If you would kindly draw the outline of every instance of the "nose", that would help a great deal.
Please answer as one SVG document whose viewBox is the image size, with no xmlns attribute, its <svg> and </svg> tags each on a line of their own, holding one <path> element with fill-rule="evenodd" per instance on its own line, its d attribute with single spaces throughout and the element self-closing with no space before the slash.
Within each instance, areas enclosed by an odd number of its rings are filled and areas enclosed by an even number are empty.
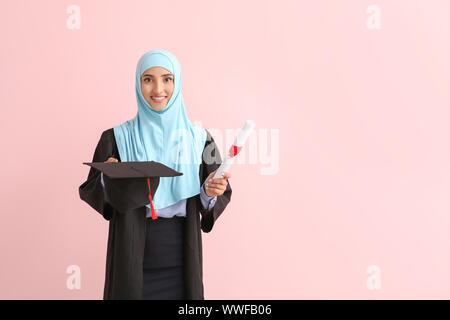
<svg viewBox="0 0 450 320">
<path fill-rule="evenodd" d="M 155 95 L 163 95 L 163 88 L 164 88 L 162 83 L 160 81 L 156 81 L 156 85 L 155 83 L 154 89 Z"/>
</svg>

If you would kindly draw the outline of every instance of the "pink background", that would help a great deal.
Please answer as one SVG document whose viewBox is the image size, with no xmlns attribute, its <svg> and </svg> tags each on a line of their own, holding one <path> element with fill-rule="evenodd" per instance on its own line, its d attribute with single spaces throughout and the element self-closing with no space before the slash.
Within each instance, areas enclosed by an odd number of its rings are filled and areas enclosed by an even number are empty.
<svg viewBox="0 0 450 320">
<path fill-rule="evenodd" d="M 329 1 L 270 0 L 238 1 L 24 1 L 3 1 L 0 22 L 1 47 L 0 120 L 1 149 L 0 222 L 0 299 L 101 299 L 103 292 L 108 222 L 78 198 L 78 187 L 87 177 L 88 167 L 81 163 L 91 160 L 101 132 L 134 117 L 137 109 L 134 87 L 135 66 L 140 56 L 148 50 L 163 48 L 175 54 L 182 66 L 184 100 L 190 121 L 201 121 L 203 128 L 223 132 L 241 127 L 246 118 L 256 121 L 256 129 L 279 130 L 279 171 L 273 175 L 261 175 L 265 163 L 237 164 L 231 169 L 232 200 L 210 234 L 203 233 L 205 299 L 450 299 L 450 210 L 449 85 L 450 75 L 449 17 L 450 3 L 446 0 L 419 1 L 363 0 Z M 66 8 L 73 3 L 81 8 L 81 30 L 68 30 Z M 381 8 L 381 30 L 368 30 L 366 7 L 374 4 Z M 81 269 L 81 290 L 68 290 L 66 267 L 77 264 Z M 381 289 L 369 290 L 366 285 L 369 265 L 377 265 L 381 271 Z M 222 155 L 227 146 L 219 141 Z"/>
</svg>

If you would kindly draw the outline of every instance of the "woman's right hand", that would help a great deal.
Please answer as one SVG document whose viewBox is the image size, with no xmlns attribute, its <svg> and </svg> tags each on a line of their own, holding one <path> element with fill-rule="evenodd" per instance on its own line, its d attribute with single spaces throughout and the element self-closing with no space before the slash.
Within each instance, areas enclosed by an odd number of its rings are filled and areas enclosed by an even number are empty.
<svg viewBox="0 0 450 320">
<path fill-rule="evenodd" d="M 112 157 L 110 157 L 110 159 L 109 157 L 107 161 L 105 161 L 106 163 L 113 162 L 118 162 L 118 160 Z"/>
</svg>

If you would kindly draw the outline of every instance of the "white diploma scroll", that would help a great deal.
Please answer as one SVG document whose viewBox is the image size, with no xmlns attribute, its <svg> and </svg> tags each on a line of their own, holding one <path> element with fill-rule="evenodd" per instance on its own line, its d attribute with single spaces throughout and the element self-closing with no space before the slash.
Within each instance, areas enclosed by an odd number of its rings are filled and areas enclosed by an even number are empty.
<svg viewBox="0 0 450 320">
<path fill-rule="evenodd" d="M 222 173 L 227 172 L 230 167 L 233 163 L 237 155 L 240 151 L 244 145 L 248 137 L 251 133 L 255 125 L 255 122 L 251 120 L 247 120 L 244 126 L 240 130 L 232 146 L 230 147 L 229 151 L 226 155 L 224 160 L 220 166 L 217 170 L 213 178 L 222 178 Z"/>
</svg>

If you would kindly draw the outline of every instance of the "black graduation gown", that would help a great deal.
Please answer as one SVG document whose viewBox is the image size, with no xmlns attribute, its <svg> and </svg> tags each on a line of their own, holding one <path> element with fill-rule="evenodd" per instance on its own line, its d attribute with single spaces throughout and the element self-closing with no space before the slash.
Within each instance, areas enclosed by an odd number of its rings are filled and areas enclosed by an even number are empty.
<svg viewBox="0 0 450 320">
<path fill-rule="evenodd" d="M 119 212 L 105 200 L 99 171 L 91 167 L 87 179 L 79 188 L 79 194 L 81 199 L 86 202 L 109 222 L 109 226 L 104 291 L 103 299 L 141 299 L 143 282 L 143 263 L 146 234 L 146 206 L 126 212 Z M 226 190 L 223 195 L 217 197 L 216 203 L 210 211 L 206 211 L 202 206 L 199 194 L 188 199 L 186 211 L 184 251 L 185 299 L 192 300 L 204 300 L 202 260 L 202 238 L 201 231 L 210 233 L 215 222 L 220 216 L 231 199 L 232 190 L 228 181 Z M 200 181 L 201 185 L 211 172 L 217 169 L 222 161 L 219 150 L 207 129 L 207 137 L 199 170 Z M 103 132 L 96 148 L 92 162 L 105 162 L 110 156 L 120 160 L 113 130 L 112 128 Z M 216 160 L 209 163 L 211 158 Z"/>
</svg>

